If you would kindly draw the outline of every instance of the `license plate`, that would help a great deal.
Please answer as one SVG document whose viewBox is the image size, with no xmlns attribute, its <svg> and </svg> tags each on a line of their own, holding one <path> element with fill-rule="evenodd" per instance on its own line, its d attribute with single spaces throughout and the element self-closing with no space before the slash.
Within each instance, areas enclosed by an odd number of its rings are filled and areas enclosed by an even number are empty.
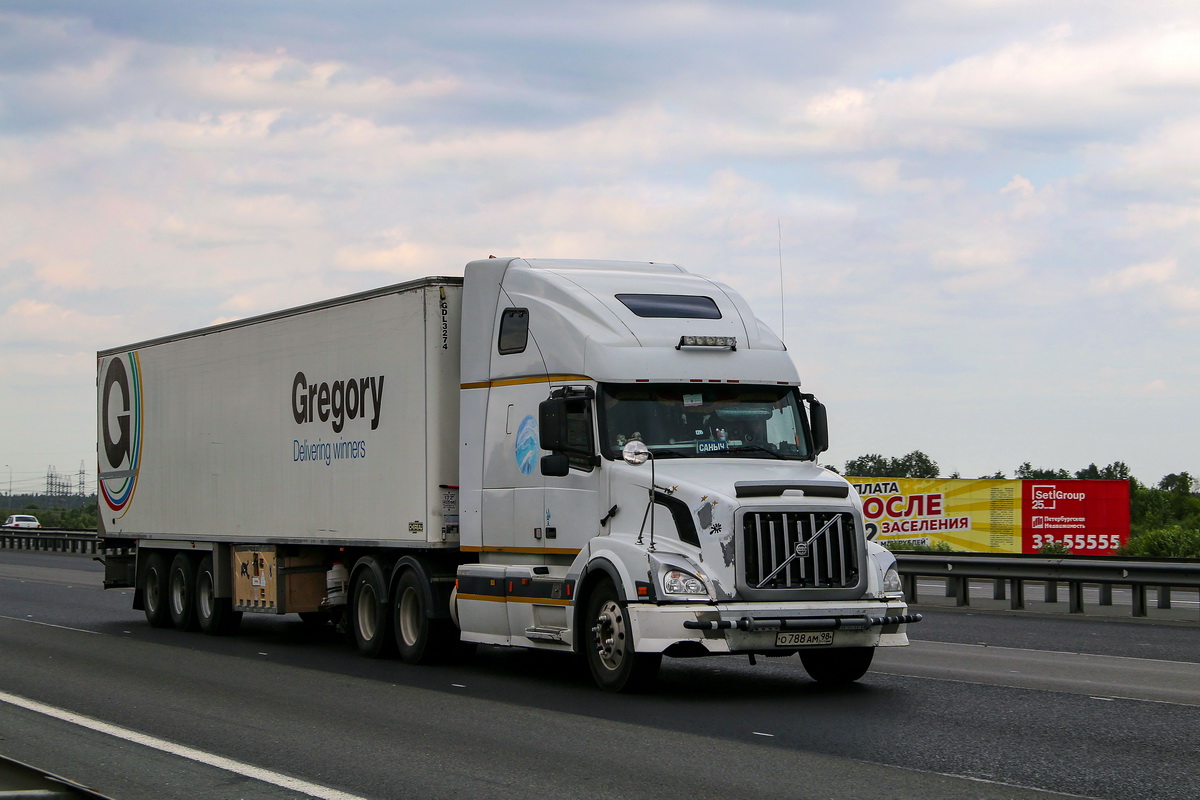
<svg viewBox="0 0 1200 800">
<path fill-rule="evenodd" d="M 777 633 L 776 642 L 776 647 L 799 647 L 829 645 L 833 643 L 834 631 L 811 631 L 795 632 L 785 631 Z"/>
</svg>

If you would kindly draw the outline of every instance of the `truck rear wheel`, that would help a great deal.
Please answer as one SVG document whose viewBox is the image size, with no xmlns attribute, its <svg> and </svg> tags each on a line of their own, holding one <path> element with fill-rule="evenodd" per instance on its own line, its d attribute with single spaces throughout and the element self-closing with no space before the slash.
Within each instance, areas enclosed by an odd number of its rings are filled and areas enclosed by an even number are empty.
<svg viewBox="0 0 1200 800">
<path fill-rule="evenodd" d="M 362 655 L 371 658 L 378 658 L 390 655 L 394 646 L 390 609 L 385 601 L 385 586 L 375 571 L 365 567 L 354 577 L 351 622 L 356 647 Z"/>
<path fill-rule="evenodd" d="M 211 553 L 203 556 L 196 573 L 195 595 L 197 620 L 201 630 L 208 635 L 227 635 L 233 633 L 240 624 L 242 612 L 233 610 L 231 598 L 217 598 L 213 557 Z"/>
<path fill-rule="evenodd" d="M 171 622 L 178 630 L 189 631 L 197 628 L 195 593 L 196 581 L 196 567 L 191 557 L 186 553 L 181 552 L 176 555 L 172 562 L 168 576 L 168 605 Z"/>
<path fill-rule="evenodd" d="M 152 627 L 163 628 L 170 627 L 172 623 L 168 608 L 168 562 L 165 554 L 160 552 L 150 552 L 147 557 L 142 579 L 142 599 L 145 616 Z"/>
<path fill-rule="evenodd" d="M 393 623 L 396 645 L 402 660 L 411 664 L 428 664 L 448 659 L 454 652 L 459 637 L 457 628 L 450 619 L 431 618 L 427 607 L 427 597 L 419 575 L 414 569 L 406 569 L 398 580 L 393 598 Z"/>
<path fill-rule="evenodd" d="M 633 648 L 632 633 L 627 614 L 626 604 L 621 601 L 612 580 L 605 579 L 595 587 L 588 599 L 586 622 L 589 629 L 582 633 L 587 662 L 594 680 L 603 690 L 615 692 L 635 691 L 648 687 L 656 678 L 662 659 L 661 653 L 638 653 Z"/>
<path fill-rule="evenodd" d="M 842 685 L 851 683 L 863 677 L 870 667 L 874 653 L 874 647 L 856 647 L 814 651 L 800 651 L 800 657 L 806 671 L 813 680 L 826 685 Z"/>
</svg>

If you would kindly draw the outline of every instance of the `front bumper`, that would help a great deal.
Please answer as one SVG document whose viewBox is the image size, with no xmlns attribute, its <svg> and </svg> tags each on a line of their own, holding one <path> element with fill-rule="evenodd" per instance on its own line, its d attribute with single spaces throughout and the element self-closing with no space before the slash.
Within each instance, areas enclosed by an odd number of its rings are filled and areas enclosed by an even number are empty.
<svg viewBox="0 0 1200 800">
<path fill-rule="evenodd" d="M 706 604 L 669 604 L 630 603 L 627 609 L 634 637 L 634 649 L 640 652 L 662 652 L 682 643 L 697 643 L 710 653 L 758 652 L 763 653 L 792 651 L 799 648 L 777 646 L 777 634 L 790 631 L 833 631 L 832 643 L 822 647 L 866 647 L 907 645 L 906 624 L 920 621 L 921 616 L 909 614 L 904 602 L 865 601 L 852 603 L 819 603 L 772 606 L 760 603 Z"/>
</svg>

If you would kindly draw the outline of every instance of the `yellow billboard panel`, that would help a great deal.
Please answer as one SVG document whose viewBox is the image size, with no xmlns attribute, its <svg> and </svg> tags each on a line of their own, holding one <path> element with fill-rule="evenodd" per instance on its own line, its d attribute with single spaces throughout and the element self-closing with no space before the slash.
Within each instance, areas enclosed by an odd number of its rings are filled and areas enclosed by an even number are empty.
<svg viewBox="0 0 1200 800">
<path fill-rule="evenodd" d="M 972 552 L 1022 553 L 1022 480 L 1006 480 L 847 478 L 863 499 L 864 515 L 868 539 L 900 548 L 944 542 L 954 549 Z"/>
</svg>

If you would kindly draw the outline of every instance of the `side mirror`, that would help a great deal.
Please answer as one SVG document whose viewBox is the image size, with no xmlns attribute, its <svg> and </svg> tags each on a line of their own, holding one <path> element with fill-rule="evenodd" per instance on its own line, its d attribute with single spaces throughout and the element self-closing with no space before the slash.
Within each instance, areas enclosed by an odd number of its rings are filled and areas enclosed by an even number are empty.
<svg viewBox="0 0 1200 800">
<path fill-rule="evenodd" d="M 575 396 L 573 397 L 552 397 L 539 403 L 539 425 L 540 447 L 553 453 L 566 453 L 587 458 L 595 456 L 590 427 L 590 397 Z"/>
<path fill-rule="evenodd" d="M 559 452 L 567 449 L 568 430 L 567 421 L 567 400 L 563 398 L 551 398 L 539 403 L 539 432 L 541 448 L 553 452 Z"/>
<path fill-rule="evenodd" d="M 829 449 L 828 423 L 826 407 L 814 397 L 807 396 L 811 431 L 815 455 L 825 452 Z"/>
<path fill-rule="evenodd" d="M 570 471 L 569 459 L 567 455 L 559 453 L 555 453 L 550 455 L 542 457 L 540 461 L 541 475 L 551 477 L 563 477 L 568 475 Z"/>
<path fill-rule="evenodd" d="M 652 455 L 649 449 L 641 440 L 631 440 L 624 445 L 622 452 L 623 460 L 627 463 L 634 466 L 641 466 Z"/>
</svg>

